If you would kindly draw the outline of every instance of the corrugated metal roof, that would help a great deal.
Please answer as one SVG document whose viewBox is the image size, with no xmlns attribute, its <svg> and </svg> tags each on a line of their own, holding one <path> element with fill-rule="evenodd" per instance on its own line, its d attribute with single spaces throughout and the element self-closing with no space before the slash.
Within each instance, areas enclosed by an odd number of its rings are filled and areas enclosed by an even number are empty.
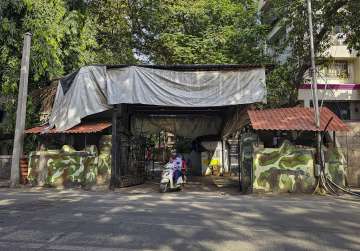
<svg viewBox="0 0 360 251">
<path fill-rule="evenodd" d="M 315 126 L 314 117 L 314 112 L 313 108 L 297 107 L 292 108 L 288 108 L 270 109 L 262 110 L 248 111 L 252 127 L 256 130 L 285 130 L 308 131 L 324 131 L 325 127 L 329 120 L 333 117 L 333 118 L 326 131 L 349 131 L 349 128 L 331 111 L 325 107 L 320 108 L 320 130 Z"/>
<path fill-rule="evenodd" d="M 27 134 L 57 134 L 64 133 L 68 134 L 89 133 L 94 133 L 102 131 L 107 128 L 111 126 L 111 122 L 91 122 L 87 123 L 83 123 L 76 126 L 68 130 L 64 131 L 60 131 L 56 130 L 56 128 L 51 129 L 47 129 L 48 126 L 40 126 L 32 128 L 25 130 L 26 135 Z"/>
</svg>

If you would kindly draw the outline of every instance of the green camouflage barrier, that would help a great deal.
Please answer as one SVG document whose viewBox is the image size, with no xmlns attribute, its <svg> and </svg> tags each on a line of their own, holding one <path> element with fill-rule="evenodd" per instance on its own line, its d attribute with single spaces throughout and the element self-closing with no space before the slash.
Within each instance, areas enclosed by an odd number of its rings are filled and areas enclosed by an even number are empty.
<svg viewBox="0 0 360 251">
<path fill-rule="evenodd" d="M 60 156 L 60 150 L 44 150 L 40 151 L 29 152 L 28 173 L 28 178 L 29 182 L 33 185 L 37 185 L 41 186 L 46 185 L 49 175 L 49 167 L 48 162 L 52 163 L 52 161 Z"/>
<path fill-rule="evenodd" d="M 341 186 L 345 186 L 346 184 L 346 176 L 347 172 L 346 167 L 346 159 L 341 149 L 333 147 L 331 147 L 324 150 L 325 163 L 325 172 L 327 176 L 328 177 L 335 183 Z"/>
<path fill-rule="evenodd" d="M 98 173 L 96 177 L 96 184 L 99 185 L 109 184 L 111 175 L 111 158 L 112 140 L 112 136 L 110 135 L 103 135 L 99 142 L 99 146 L 98 165 Z"/>
<path fill-rule="evenodd" d="M 285 141 L 280 148 L 271 148 L 255 149 L 253 163 L 253 190 L 259 192 L 310 192 L 314 189 L 316 181 L 314 175 L 314 161 L 313 154 L 314 150 L 311 148 L 296 147 L 288 141 Z"/>
<path fill-rule="evenodd" d="M 99 145 L 100 150 L 99 153 L 95 145 L 88 146 L 82 151 L 76 151 L 70 146 L 64 145 L 61 150 L 51 150 L 31 152 L 29 155 L 29 165 L 28 178 L 31 184 L 43 186 L 43 185 L 59 187 L 79 186 L 90 187 L 94 185 L 105 185 L 109 183 L 111 172 L 111 135 L 106 135 L 101 137 Z"/>
<path fill-rule="evenodd" d="M 316 185 L 316 180 L 314 176 L 314 155 L 315 149 L 307 147 L 294 146 L 289 141 L 285 141 L 280 148 L 269 148 L 255 149 L 253 163 L 253 170 L 254 174 L 253 187 L 254 191 L 263 192 L 312 192 Z M 339 148 L 330 147 L 332 148 L 324 149 L 325 165 L 325 170 L 328 177 L 337 184 L 344 186 L 346 179 L 346 160 L 343 154 Z"/>
<path fill-rule="evenodd" d="M 98 174 L 98 151 L 96 147 L 97 146 L 92 145 L 87 147 L 86 146 L 85 151 L 90 154 L 89 155 L 84 161 L 84 172 L 82 181 L 82 185 L 85 186 L 90 186 L 96 184 L 96 177 Z"/>
</svg>

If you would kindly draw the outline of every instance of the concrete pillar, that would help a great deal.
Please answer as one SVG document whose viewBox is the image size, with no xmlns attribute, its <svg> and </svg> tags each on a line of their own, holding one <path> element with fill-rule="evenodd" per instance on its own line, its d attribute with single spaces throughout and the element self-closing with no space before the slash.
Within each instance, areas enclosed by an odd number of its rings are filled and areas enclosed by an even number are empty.
<svg viewBox="0 0 360 251">
<path fill-rule="evenodd" d="M 23 147 L 24 135 L 26 112 L 26 108 L 28 88 L 29 65 L 30 59 L 31 33 L 26 33 L 24 36 L 24 42 L 22 54 L 21 68 L 19 88 L 18 93 L 18 100 L 16 118 L 16 123 L 14 141 L 12 160 L 10 184 L 12 188 L 19 184 L 20 173 L 19 166 L 20 159 L 23 153 Z"/>
</svg>

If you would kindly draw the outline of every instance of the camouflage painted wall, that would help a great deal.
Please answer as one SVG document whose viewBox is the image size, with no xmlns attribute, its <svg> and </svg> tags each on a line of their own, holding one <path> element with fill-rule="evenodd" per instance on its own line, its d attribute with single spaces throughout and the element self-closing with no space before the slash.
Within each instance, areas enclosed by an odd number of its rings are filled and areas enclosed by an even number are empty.
<svg viewBox="0 0 360 251">
<path fill-rule="evenodd" d="M 339 146 L 341 147 L 345 157 L 347 160 L 347 172 L 348 182 L 350 186 L 360 187 L 360 129 L 360 121 L 347 121 L 346 124 L 351 130 L 348 132 L 336 132 L 336 138 Z"/>
<path fill-rule="evenodd" d="M 96 185 L 108 185 L 109 183 L 111 172 L 111 135 L 105 135 L 101 137 L 99 144 L 99 152 L 95 145 L 88 146 L 82 151 L 75 151 L 71 146 L 65 145 L 59 150 L 48 150 L 32 152 L 29 155 L 29 168 L 28 179 L 32 185 L 62 187 L 77 186 L 90 187 Z"/>
<path fill-rule="evenodd" d="M 314 160 L 313 155 L 314 149 L 308 148 L 301 148 L 293 146 L 289 141 L 285 141 L 280 148 L 269 148 L 255 149 L 253 163 L 253 190 L 260 192 L 308 192 L 313 191 L 316 181 L 314 175 Z"/>
<path fill-rule="evenodd" d="M 280 148 L 259 148 L 254 151 L 253 165 L 254 173 L 253 187 L 254 191 L 263 192 L 312 192 L 316 185 L 316 180 L 314 176 L 314 155 L 315 149 L 307 147 L 294 146 L 289 141 L 285 141 Z M 337 148 L 324 148 L 325 166 L 326 175 L 337 184 L 344 186 L 346 179 L 346 161 L 342 152 Z"/>
<path fill-rule="evenodd" d="M 325 165 L 325 172 L 326 174 L 332 181 L 341 186 L 345 186 L 347 182 L 347 172 L 346 159 L 343 152 L 342 152 L 340 148 L 331 147 L 327 149 L 324 149 Z"/>
</svg>

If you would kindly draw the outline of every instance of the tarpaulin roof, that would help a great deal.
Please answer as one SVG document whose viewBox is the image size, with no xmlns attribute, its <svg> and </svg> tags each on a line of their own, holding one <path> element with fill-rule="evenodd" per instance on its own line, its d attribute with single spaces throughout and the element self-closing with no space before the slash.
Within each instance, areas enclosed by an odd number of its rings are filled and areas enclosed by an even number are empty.
<svg viewBox="0 0 360 251">
<path fill-rule="evenodd" d="M 63 131 L 79 124 L 84 117 L 111 109 L 114 104 L 137 104 L 180 107 L 213 107 L 266 102 L 265 67 L 260 66 L 243 66 L 230 65 L 229 67 L 217 65 L 204 66 L 188 65 L 167 67 L 155 66 L 124 66 L 112 67 L 99 65 L 83 67 L 76 72 L 60 80 L 49 122 L 50 126 Z"/>
<path fill-rule="evenodd" d="M 260 110 L 248 111 L 252 127 L 256 130 L 286 130 L 309 131 L 324 131 L 325 127 L 332 117 L 333 118 L 328 126 L 327 131 L 347 131 L 350 129 L 331 111 L 325 107 L 320 108 L 320 128 L 317 128 L 314 121 L 314 108 L 298 107 L 294 107 L 292 108 L 286 108 L 272 109 Z"/>
<path fill-rule="evenodd" d="M 49 126 L 40 126 L 32 128 L 25 130 L 26 135 L 27 134 L 59 134 L 63 133 L 68 134 L 91 133 L 94 133 L 102 131 L 106 129 L 107 128 L 111 127 L 111 123 L 109 122 L 91 122 L 87 123 L 83 123 L 76 126 L 70 129 L 64 131 L 60 131 L 54 128 L 50 129 L 49 130 Z"/>
</svg>

